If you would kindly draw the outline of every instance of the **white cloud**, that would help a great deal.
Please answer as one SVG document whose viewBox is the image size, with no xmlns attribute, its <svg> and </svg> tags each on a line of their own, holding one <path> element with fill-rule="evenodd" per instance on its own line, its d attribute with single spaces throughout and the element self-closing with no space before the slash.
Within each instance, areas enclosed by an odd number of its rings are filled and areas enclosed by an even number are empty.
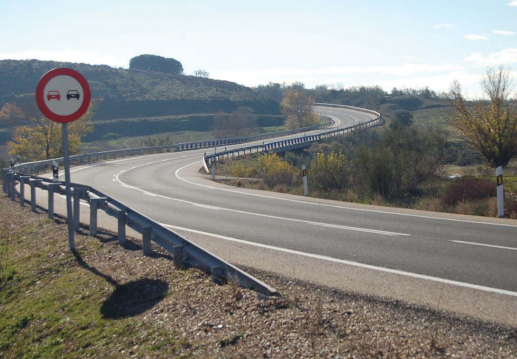
<svg viewBox="0 0 517 359">
<path fill-rule="evenodd" d="M 506 4 L 509 6 L 516 7 L 517 7 L 517 1 L 512 1 Z"/>
<path fill-rule="evenodd" d="M 324 68 L 312 70 L 288 68 L 274 68 L 251 70 L 246 69 L 238 70 L 233 69 L 217 70 L 211 71 L 212 78 L 232 81 L 250 86 L 256 86 L 260 84 L 265 84 L 269 82 L 285 83 L 290 83 L 296 81 L 300 81 L 304 83 L 309 87 L 321 84 L 329 84 L 339 82 L 349 84 L 365 83 L 365 81 L 376 81 L 389 78 L 406 78 L 409 76 L 421 76 L 424 74 L 433 74 L 446 72 L 461 71 L 464 67 L 455 65 L 406 64 L 397 66 L 379 66 L 363 67 L 357 66 Z"/>
<path fill-rule="evenodd" d="M 24 60 L 28 59 L 47 60 L 78 63 L 99 64 L 103 64 L 118 67 L 127 67 L 129 62 L 128 60 L 117 58 L 96 53 L 79 50 L 66 49 L 66 50 L 53 51 L 29 49 L 22 52 L 12 53 L 0 53 L 0 59 Z"/>
<path fill-rule="evenodd" d="M 492 66 L 512 64 L 517 64 L 517 48 L 509 48 L 498 52 L 492 53 L 484 57 L 481 53 L 474 53 L 464 60 L 475 65 L 486 66 Z"/>
<path fill-rule="evenodd" d="M 440 23 L 442 24 L 437 24 L 435 25 L 435 29 L 441 29 L 451 27 L 455 26 L 453 25 L 455 24 L 445 23 Z"/>
<path fill-rule="evenodd" d="M 467 35 L 465 35 L 464 38 L 468 40 L 476 41 L 481 40 L 486 40 L 487 38 L 486 36 L 471 34 Z"/>
<path fill-rule="evenodd" d="M 492 30 L 492 33 L 505 36 L 515 35 L 515 32 L 511 31 L 499 30 Z"/>
</svg>

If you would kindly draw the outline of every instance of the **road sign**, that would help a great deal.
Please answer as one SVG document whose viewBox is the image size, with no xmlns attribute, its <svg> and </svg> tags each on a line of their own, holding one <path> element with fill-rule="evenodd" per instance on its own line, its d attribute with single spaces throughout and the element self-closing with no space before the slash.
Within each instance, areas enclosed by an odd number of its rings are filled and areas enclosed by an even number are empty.
<svg viewBox="0 0 517 359">
<path fill-rule="evenodd" d="M 48 72 L 43 76 L 38 84 L 36 92 L 36 99 L 38 106 L 43 114 L 50 120 L 61 123 L 68 123 L 76 120 L 86 113 L 90 104 L 91 98 L 91 93 L 89 85 L 84 76 L 74 70 L 66 68 L 58 68 Z"/>
<path fill-rule="evenodd" d="M 42 77 L 37 86 L 36 93 L 36 102 L 41 111 L 48 119 L 62 124 L 63 155 L 65 175 L 67 218 L 69 238 L 69 247 L 73 252 L 75 249 L 74 232 L 72 207 L 68 141 L 68 123 L 77 120 L 87 112 L 91 99 L 91 93 L 89 85 L 86 79 L 78 72 L 74 70 L 66 68 L 58 68 L 48 72 Z M 57 174 L 58 168 L 53 166 L 53 175 L 55 180 Z"/>
</svg>

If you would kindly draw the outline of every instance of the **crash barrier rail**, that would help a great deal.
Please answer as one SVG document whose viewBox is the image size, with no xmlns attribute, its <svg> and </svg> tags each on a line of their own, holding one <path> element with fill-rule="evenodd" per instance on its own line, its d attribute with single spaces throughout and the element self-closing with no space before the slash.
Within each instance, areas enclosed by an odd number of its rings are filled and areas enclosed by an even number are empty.
<svg viewBox="0 0 517 359">
<path fill-rule="evenodd" d="M 144 254 L 149 254 L 151 240 L 155 242 L 173 254 L 173 261 L 177 266 L 186 265 L 195 266 L 205 270 L 209 270 L 215 280 L 227 280 L 235 277 L 241 286 L 253 289 L 265 295 L 279 295 L 277 291 L 237 268 L 190 242 L 185 238 L 112 198 L 90 187 L 73 183 L 74 193 L 74 222 L 75 229 L 79 228 L 80 199 L 88 200 L 90 207 L 90 233 L 95 234 L 97 230 L 97 210 L 101 209 L 118 220 L 118 235 L 120 243 L 125 243 L 125 229 L 126 225 L 142 234 Z M 3 191 L 9 195 L 13 201 L 19 196 L 22 207 L 26 203 L 25 196 L 25 184 L 30 184 L 31 200 L 31 210 L 36 211 L 36 189 L 42 189 L 48 191 L 48 206 L 47 210 L 49 218 L 54 218 L 54 194 L 65 194 L 63 182 L 55 182 L 47 178 L 37 177 L 38 174 L 46 172 L 50 169 L 54 161 L 62 163 L 64 158 L 57 158 L 48 160 L 18 164 L 9 169 L 2 169 Z M 251 154 L 253 149 L 269 150 L 284 147 L 290 143 L 313 142 L 329 136 L 348 132 L 359 127 L 371 126 L 383 120 L 377 112 L 341 105 L 315 104 L 333 107 L 342 107 L 364 112 L 376 114 L 377 118 L 366 123 L 346 128 L 329 131 L 316 135 L 305 136 L 298 138 L 226 151 L 205 157 L 204 165 L 207 170 L 207 163 L 210 158 L 217 160 L 223 155 L 245 152 L 249 149 Z M 199 148 L 189 143 L 185 148 L 181 148 L 177 145 L 171 145 L 135 148 L 99 152 L 70 156 L 70 165 L 79 165 L 117 158 Z M 318 114 L 327 119 L 327 123 L 309 127 L 257 136 L 246 137 L 247 141 L 259 140 L 266 137 L 287 135 L 319 129 L 325 126 L 331 126 L 333 122 L 332 117 Z M 16 181 L 20 181 L 20 190 L 16 192 Z M 211 141 L 212 148 L 221 143 Z M 209 141 L 200 141 L 206 145 Z"/>
<path fill-rule="evenodd" d="M 207 148 L 240 144 L 248 142 L 258 141 L 270 138 L 290 135 L 303 132 L 308 132 L 332 126 L 333 120 L 331 117 L 323 114 L 317 113 L 320 118 L 326 120 L 326 122 L 312 126 L 289 130 L 276 132 L 273 132 L 266 134 L 252 136 L 232 138 L 190 142 L 186 143 L 180 143 L 177 145 L 178 151 Z"/>
<path fill-rule="evenodd" d="M 226 158 L 226 159 L 248 154 L 273 151 L 274 152 L 280 152 L 280 150 L 296 147 L 302 144 L 310 144 L 325 138 L 341 135 L 352 132 L 359 129 L 375 126 L 383 123 L 384 121 L 383 117 L 377 112 L 364 109 L 359 109 L 355 107 L 343 105 L 333 105 L 330 107 L 346 108 L 375 115 L 376 117 L 370 121 L 347 127 L 334 129 L 317 134 L 288 139 L 251 146 L 236 148 L 223 151 L 203 156 L 203 165 L 206 172 L 209 173 L 209 166 L 213 165 L 214 163 Z M 315 104 L 318 105 L 323 105 L 327 106 L 327 104 Z"/>
<path fill-rule="evenodd" d="M 80 230 L 80 200 L 86 200 L 90 206 L 90 235 L 95 236 L 97 232 L 97 213 L 99 209 L 118 220 L 118 240 L 121 245 L 126 244 L 126 226 L 143 235 L 143 254 L 147 256 L 152 254 L 151 245 L 152 241 L 168 251 L 172 254 L 174 265 L 179 268 L 191 266 L 199 268 L 211 275 L 214 281 L 220 283 L 231 280 L 237 281 L 242 287 L 251 289 L 267 296 L 280 296 L 276 290 L 254 277 L 196 245 L 185 238 L 120 202 L 91 187 L 72 183 L 73 205 L 73 224 L 76 231 Z M 32 212 L 37 208 L 46 209 L 37 205 L 37 189 L 48 191 L 48 204 L 46 210 L 50 219 L 54 219 L 54 196 L 65 194 L 65 183 L 41 177 L 33 176 L 9 169 L 2 170 L 3 190 L 14 202 L 18 196 L 21 207 L 30 202 Z M 26 200 L 25 190 L 26 185 L 30 185 L 30 200 Z M 15 189 L 18 181 L 20 190 Z"/>
<path fill-rule="evenodd" d="M 169 145 L 133 148 L 98 152 L 69 156 L 71 166 L 78 165 L 89 164 L 100 161 L 131 156 L 138 156 L 148 154 L 176 151 L 181 151 L 222 146 L 232 144 L 238 144 L 246 142 L 259 140 L 267 138 L 283 136 L 303 132 L 307 132 L 333 125 L 333 121 L 331 117 L 322 114 L 318 114 L 321 118 L 326 120 L 326 123 L 292 130 L 275 132 L 257 136 L 202 141 L 183 143 L 175 145 Z M 64 163 L 62 157 L 47 160 L 17 164 L 15 167 L 17 171 L 32 175 L 36 175 L 47 172 L 51 167 L 53 162 L 60 164 Z"/>
</svg>

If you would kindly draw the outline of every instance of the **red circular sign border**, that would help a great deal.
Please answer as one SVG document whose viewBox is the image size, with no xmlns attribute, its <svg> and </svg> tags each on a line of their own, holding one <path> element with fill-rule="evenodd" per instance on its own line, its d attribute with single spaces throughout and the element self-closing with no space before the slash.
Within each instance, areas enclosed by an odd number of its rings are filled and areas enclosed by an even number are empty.
<svg viewBox="0 0 517 359">
<path fill-rule="evenodd" d="M 62 123 L 67 123 L 75 121 L 85 114 L 90 104 L 91 98 L 91 93 L 89 85 L 87 81 L 83 75 L 76 71 L 68 68 L 58 68 L 49 71 L 42 77 L 37 86 L 36 93 L 36 101 L 39 108 L 45 117 L 55 122 Z M 56 114 L 48 108 L 44 100 L 44 93 L 45 87 L 50 80 L 58 76 L 64 76 L 62 75 L 71 77 L 78 81 L 82 88 L 84 98 L 83 102 L 77 111 L 70 115 L 64 116 Z"/>
</svg>

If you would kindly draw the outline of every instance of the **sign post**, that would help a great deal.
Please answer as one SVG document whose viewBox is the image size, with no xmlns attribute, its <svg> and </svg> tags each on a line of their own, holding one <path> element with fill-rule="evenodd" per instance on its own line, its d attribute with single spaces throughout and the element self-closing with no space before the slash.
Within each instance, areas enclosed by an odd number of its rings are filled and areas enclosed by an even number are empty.
<svg viewBox="0 0 517 359">
<path fill-rule="evenodd" d="M 503 218 L 505 217 L 504 212 L 504 200 L 503 179 L 503 171 L 501 166 L 497 167 L 496 171 L 497 187 L 497 192 L 498 212 L 498 216 L 499 218 Z"/>
<path fill-rule="evenodd" d="M 69 240 L 69 246 L 71 250 L 75 250 L 71 189 L 68 141 L 68 123 L 77 120 L 87 112 L 91 99 L 91 93 L 89 85 L 84 76 L 74 70 L 66 68 L 58 68 L 48 72 L 42 77 L 37 86 L 36 93 L 36 101 L 39 108 L 45 117 L 51 120 L 62 124 L 62 130 L 63 152 L 65 176 L 67 217 Z"/>
<path fill-rule="evenodd" d="M 308 191 L 307 174 L 307 170 L 305 165 L 302 165 L 302 172 L 303 180 L 304 192 L 304 196 L 308 196 Z"/>
</svg>

